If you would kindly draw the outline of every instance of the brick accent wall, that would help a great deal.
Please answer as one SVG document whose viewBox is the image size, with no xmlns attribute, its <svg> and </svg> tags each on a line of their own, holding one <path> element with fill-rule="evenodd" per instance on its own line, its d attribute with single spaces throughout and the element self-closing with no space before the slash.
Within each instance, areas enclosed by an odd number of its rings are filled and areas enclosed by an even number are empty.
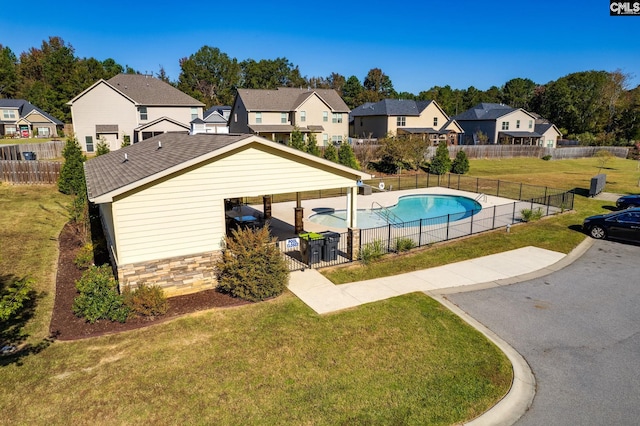
<svg viewBox="0 0 640 426">
<path fill-rule="evenodd" d="M 214 288 L 217 282 L 214 264 L 223 256 L 220 250 L 182 257 L 176 257 L 119 266 L 117 272 L 120 290 L 121 292 L 128 286 L 133 290 L 143 283 L 150 285 L 158 285 L 163 289 L 167 297 L 177 296 Z"/>
</svg>

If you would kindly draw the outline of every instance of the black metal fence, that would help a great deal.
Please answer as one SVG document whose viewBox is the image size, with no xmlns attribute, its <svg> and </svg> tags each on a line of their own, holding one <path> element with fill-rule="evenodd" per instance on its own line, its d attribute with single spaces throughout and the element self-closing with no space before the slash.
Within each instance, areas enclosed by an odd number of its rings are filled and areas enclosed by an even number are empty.
<svg viewBox="0 0 640 426">
<path fill-rule="evenodd" d="M 308 268 L 319 268 L 338 265 L 350 262 L 348 255 L 348 232 L 342 233 L 328 233 L 323 239 L 308 241 L 301 237 L 291 238 L 286 240 L 278 241 L 278 246 L 286 261 L 290 271 L 300 270 Z"/>
</svg>

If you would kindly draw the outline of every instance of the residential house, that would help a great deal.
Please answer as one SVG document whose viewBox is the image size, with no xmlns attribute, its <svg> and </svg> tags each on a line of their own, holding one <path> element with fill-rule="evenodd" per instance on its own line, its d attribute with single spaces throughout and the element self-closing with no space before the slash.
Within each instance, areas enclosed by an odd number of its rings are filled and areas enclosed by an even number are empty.
<svg viewBox="0 0 640 426">
<path fill-rule="evenodd" d="M 100 140 L 106 141 L 111 151 L 119 149 L 125 140 L 134 143 L 161 134 L 169 132 L 188 133 L 190 129 L 190 122 L 202 116 L 204 104 L 161 80 L 148 75 L 134 74 L 119 74 L 108 80 L 100 80 L 68 102 L 71 110 L 74 132 L 83 150 L 92 153 Z"/>
<path fill-rule="evenodd" d="M 230 206 L 232 200 L 261 196 L 264 202 L 263 215 L 268 218 L 271 208 L 271 195 L 276 194 L 325 190 L 340 188 L 346 193 L 352 228 L 356 227 L 358 181 L 370 179 L 370 175 L 271 141 L 255 135 L 245 134 L 188 134 L 167 133 L 88 160 L 84 165 L 89 200 L 98 205 L 110 254 L 121 289 L 145 283 L 160 285 L 168 295 L 184 294 L 214 287 L 216 283 L 215 263 L 220 258 L 228 218 L 235 220 L 238 213 Z M 293 207 L 297 227 L 302 224 L 303 206 Z"/>
<path fill-rule="evenodd" d="M 521 108 L 513 108 L 507 105 L 491 103 L 481 103 L 453 118 L 464 128 L 465 136 L 461 144 L 471 145 L 484 144 L 511 144 L 555 147 L 558 136 L 552 137 L 552 133 L 561 134 L 555 126 L 548 127 L 542 126 L 536 129 L 536 115 Z M 550 139 L 546 140 L 544 135 L 538 131 L 543 131 Z"/>
<path fill-rule="evenodd" d="M 206 133 L 229 133 L 228 121 L 231 110 L 231 106 L 213 106 L 204 112 L 202 119 L 197 118 L 191 122 L 191 134 Z"/>
<path fill-rule="evenodd" d="M 315 135 L 318 145 L 326 147 L 329 143 L 340 144 L 348 135 L 348 120 L 349 108 L 336 91 L 331 89 L 314 89 L 280 88 L 272 90 L 239 89 L 232 108 L 229 124 L 230 133 L 253 133 L 283 144 L 288 144 L 292 133 L 296 127 L 306 138 L 311 134 Z"/>
<path fill-rule="evenodd" d="M 58 136 L 58 129 L 62 129 L 63 123 L 59 120 L 33 105 L 25 99 L 0 99 L 0 136 L 5 137 L 12 137 L 29 138 L 34 137 L 49 138 Z"/>
<path fill-rule="evenodd" d="M 419 101 L 399 99 L 385 99 L 375 103 L 366 103 L 356 108 L 350 113 L 351 129 L 351 136 L 358 138 L 383 138 L 387 136 L 416 135 L 435 144 L 445 140 L 452 145 L 458 145 L 458 135 L 462 132 L 462 128 L 444 112 L 440 106 L 434 101 Z"/>
</svg>

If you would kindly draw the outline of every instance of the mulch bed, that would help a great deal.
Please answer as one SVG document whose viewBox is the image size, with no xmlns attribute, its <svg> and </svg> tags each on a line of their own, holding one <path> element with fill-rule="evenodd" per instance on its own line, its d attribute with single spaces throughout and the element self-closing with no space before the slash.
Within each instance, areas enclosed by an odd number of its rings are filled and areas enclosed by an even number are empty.
<svg viewBox="0 0 640 426">
<path fill-rule="evenodd" d="M 140 328 L 161 322 L 186 314 L 206 309 L 237 306 L 251 303 L 213 290 L 208 290 L 188 295 L 173 297 L 168 299 L 169 305 L 168 312 L 164 315 L 150 319 L 141 317 L 130 318 L 126 323 L 113 322 L 106 320 L 100 320 L 93 324 L 89 323 L 82 318 L 76 317 L 72 311 L 73 300 L 77 295 L 75 283 L 81 276 L 83 272 L 74 263 L 78 251 L 83 245 L 79 232 L 73 225 L 67 224 L 63 229 L 59 237 L 59 255 L 56 282 L 56 293 L 50 328 L 51 337 L 60 340 L 73 340 L 110 334 Z"/>
</svg>

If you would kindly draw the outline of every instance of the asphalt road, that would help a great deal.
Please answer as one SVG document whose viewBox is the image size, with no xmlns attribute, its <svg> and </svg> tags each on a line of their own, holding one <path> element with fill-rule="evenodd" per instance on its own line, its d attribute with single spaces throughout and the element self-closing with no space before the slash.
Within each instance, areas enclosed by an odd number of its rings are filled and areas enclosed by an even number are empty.
<svg viewBox="0 0 640 426">
<path fill-rule="evenodd" d="M 472 292 L 447 295 L 449 299 L 508 342 L 527 360 L 535 376 L 537 385 L 536 394 L 531 408 L 516 424 L 520 426 L 539 425 L 640 425 L 640 246 L 597 240 L 583 256 L 562 270 L 541 278 L 507 286 Z"/>
</svg>

